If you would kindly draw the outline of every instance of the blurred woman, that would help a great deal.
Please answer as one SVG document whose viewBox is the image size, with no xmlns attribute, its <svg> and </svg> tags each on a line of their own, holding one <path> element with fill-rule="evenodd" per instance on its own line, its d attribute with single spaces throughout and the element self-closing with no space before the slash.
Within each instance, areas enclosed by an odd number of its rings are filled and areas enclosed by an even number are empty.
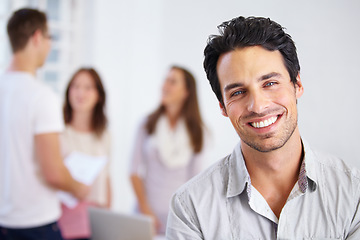
<svg viewBox="0 0 360 240">
<path fill-rule="evenodd" d="M 81 68 L 74 74 L 69 83 L 66 90 L 65 101 L 63 109 L 64 119 L 66 125 L 65 130 L 61 137 L 61 144 L 63 156 L 65 158 L 76 152 L 83 154 L 82 156 L 101 157 L 106 157 L 107 161 L 106 165 L 97 177 L 92 185 L 91 191 L 85 202 L 81 202 L 74 208 L 70 208 L 62 204 L 63 213 L 59 221 L 60 228 L 65 239 L 89 239 L 91 234 L 89 221 L 87 211 L 88 206 L 94 206 L 110 208 L 111 193 L 109 171 L 110 143 L 110 137 L 106 127 L 107 123 L 107 119 L 104 110 L 106 97 L 102 82 L 98 73 L 93 68 Z"/>
<path fill-rule="evenodd" d="M 185 69 L 177 66 L 171 67 L 163 84 L 161 102 L 159 107 L 152 113 L 147 118 L 138 131 L 133 154 L 131 168 L 131 180 L 138 202 L 138 207 L 140 212 L 152 217 L 158 234 L 163 234 L 165 233 L 169 202 L 172 195 L 178 187 L 195 175 L 201 170 L 202 159 L 201 158 L 204 142 L 204 129 L 198 105 L 195 80 L 192 74 Z"/>
</svg>

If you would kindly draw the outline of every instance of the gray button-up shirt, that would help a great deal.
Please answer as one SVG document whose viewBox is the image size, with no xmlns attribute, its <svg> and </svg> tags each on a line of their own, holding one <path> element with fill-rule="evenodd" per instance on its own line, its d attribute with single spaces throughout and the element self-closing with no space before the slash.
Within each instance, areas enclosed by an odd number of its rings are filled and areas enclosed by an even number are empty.
<svg viewBox="0 0 360 240">
<path fill-rule="evenodd" d="M 223 159 L 181 187 L 172 198 L 166 235 L 168 239 L 213 239 L 217 240 L 246 239 L 360 239 L 360 214 L 358 210 L 360 197 L 360 172 L 353 168 L 348 167 L 343 161 L 333 156 L 313 151 L 304 141 L 305 155 L 299 175 L 299 180 L 295 185 L 278 219 L 262 196 L 252 185 L 241 151 L 240 144 L 237 145 L 232 154 Z"/>
</svg>

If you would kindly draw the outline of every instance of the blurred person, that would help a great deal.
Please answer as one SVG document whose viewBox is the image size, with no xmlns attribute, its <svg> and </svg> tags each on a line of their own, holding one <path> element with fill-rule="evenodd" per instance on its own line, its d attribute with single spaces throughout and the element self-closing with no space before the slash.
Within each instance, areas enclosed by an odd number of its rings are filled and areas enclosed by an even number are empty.
<svg viewBox="0 0 360 240">
<path fill-rule="evenodd" d="M 337 157 L 315 150 L 301 136 L 298 125 L 297 101 L 303 95 L 304 89 L 300 76 L 300 66 L 294 41 L 281 25 L 268 18 L 239 16 L 218 26 L 220 34 L 210 36 L 204 51 L 204 66 L 207 77 L 218 100 L 222 114 L 230 120 L 240 140 L 232 153 L 181 187 L 172 198 L 168 220 L 167 239 L 334 239 L 360 239 L 360 172 Z"/>
<path fill-rule="evenodd" d="M 62 239 L 57 223 L 61 210 L 56 190 L 61 190 L 69 192 L 79 199 L 84 199 L 90 190 L 88 186 L 74 180 L 63 163 L 60 152 L 59 135 L 63 128 L 61 117 L 61 109 L 58 100 L 51 90 L 36 79 L 36 70 L 43 65 L 51 47 L 51 40 L 48 29 L 46 16 L 43 12 L 33 9 L 24 8 L 14 12 L 8 22 L 7 30 L 13 53 L 10 65 L 6 72 L 0 77 L 0 213 L 0 240 L 17 239 L 32 239 L 36 240 L 49 239 Z"/>
<path fill-rule="evenodd" d="M 65 130 L 60 136 L 62 151 L 64 158 L 75 152 L 79 152 L 91 156 L 104 156 L 108 159 L 106 165 L 101 171 L 92 185 L 91 191 L 84 201 L 80 202 L 75 208 L 70 208 L 62 204 L 63 213 L 59 221 L 60 228 L 65 239 L 89 239 L 91 236 L 91 230 L 87 210 L 88 206 L 95 206 L 99 207 L 110 208 L 111 202 L 111 191 L 109 170 L 110 144 L 110 136 L 107 130 L 107 118 L 104 111 L 106 96 L 104 88 L 100 77 L 96 70 L 92 68 L 80 68 L 72 77 L 66 89 L 63 111 L 64 121 L 66 125 Z"/>
<path fill-rule="evenodd" d="M 196 83 L 192 74 L 186 69 L 176 66 L 170 68 L 162 88 L 162 96 L 160 106 L 152 113 L 148 116 L 138 131 L 133 154 L 131 168 L 131 180 L 138 203 L 138 207 L 141 213 L 151 216 L 154 221 L 155 228 L 158 234 L 164 234 L 166 227 L 169 203 L 171 196 L 177 188 L 199 172 L 202 166 L 202 162 L 204 145 L 204 128 L 199 109 L 196 90 Z"/>
</svg>

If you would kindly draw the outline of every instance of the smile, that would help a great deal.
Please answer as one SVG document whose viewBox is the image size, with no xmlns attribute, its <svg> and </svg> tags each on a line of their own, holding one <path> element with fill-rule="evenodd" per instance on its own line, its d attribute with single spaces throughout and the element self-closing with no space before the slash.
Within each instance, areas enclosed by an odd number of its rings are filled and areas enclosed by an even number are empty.
<svg viewBox="0 0 360 240">
<path fill-rule="evenodd" d="M 262 128 L 267 127 L 275 123 L 278 118 L 279 117 L 276 116 L 272 117 L 266 120 L 258 122 L 252 122 L 249 124 L 255 128 Z"/>
</svg>

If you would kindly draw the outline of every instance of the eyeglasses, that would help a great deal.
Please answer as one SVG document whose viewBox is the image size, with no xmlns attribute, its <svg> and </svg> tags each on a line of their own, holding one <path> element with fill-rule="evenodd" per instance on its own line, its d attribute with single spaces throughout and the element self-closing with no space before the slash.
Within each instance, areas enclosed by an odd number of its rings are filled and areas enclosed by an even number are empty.
<svg viewBox="0 0 360 240">
<path fill-rule="evenodd" d="M 53 40 L 55 38 L 53 36 L 47 33 L 42 35 L 44 36 L 44 37 L 50 40 Z"/>
<path fill-rule="evenodd" d="M 48 32 L 44 32 L 46 33 L 42 32 L 42 34 L 44 37 L 45 38 L 50 40 L 54 40 L 54 36 L 49 34 Z M 39 29 L 36 29 L 31 33 L 31 37 L 37 30 Z"/>
</svg>

